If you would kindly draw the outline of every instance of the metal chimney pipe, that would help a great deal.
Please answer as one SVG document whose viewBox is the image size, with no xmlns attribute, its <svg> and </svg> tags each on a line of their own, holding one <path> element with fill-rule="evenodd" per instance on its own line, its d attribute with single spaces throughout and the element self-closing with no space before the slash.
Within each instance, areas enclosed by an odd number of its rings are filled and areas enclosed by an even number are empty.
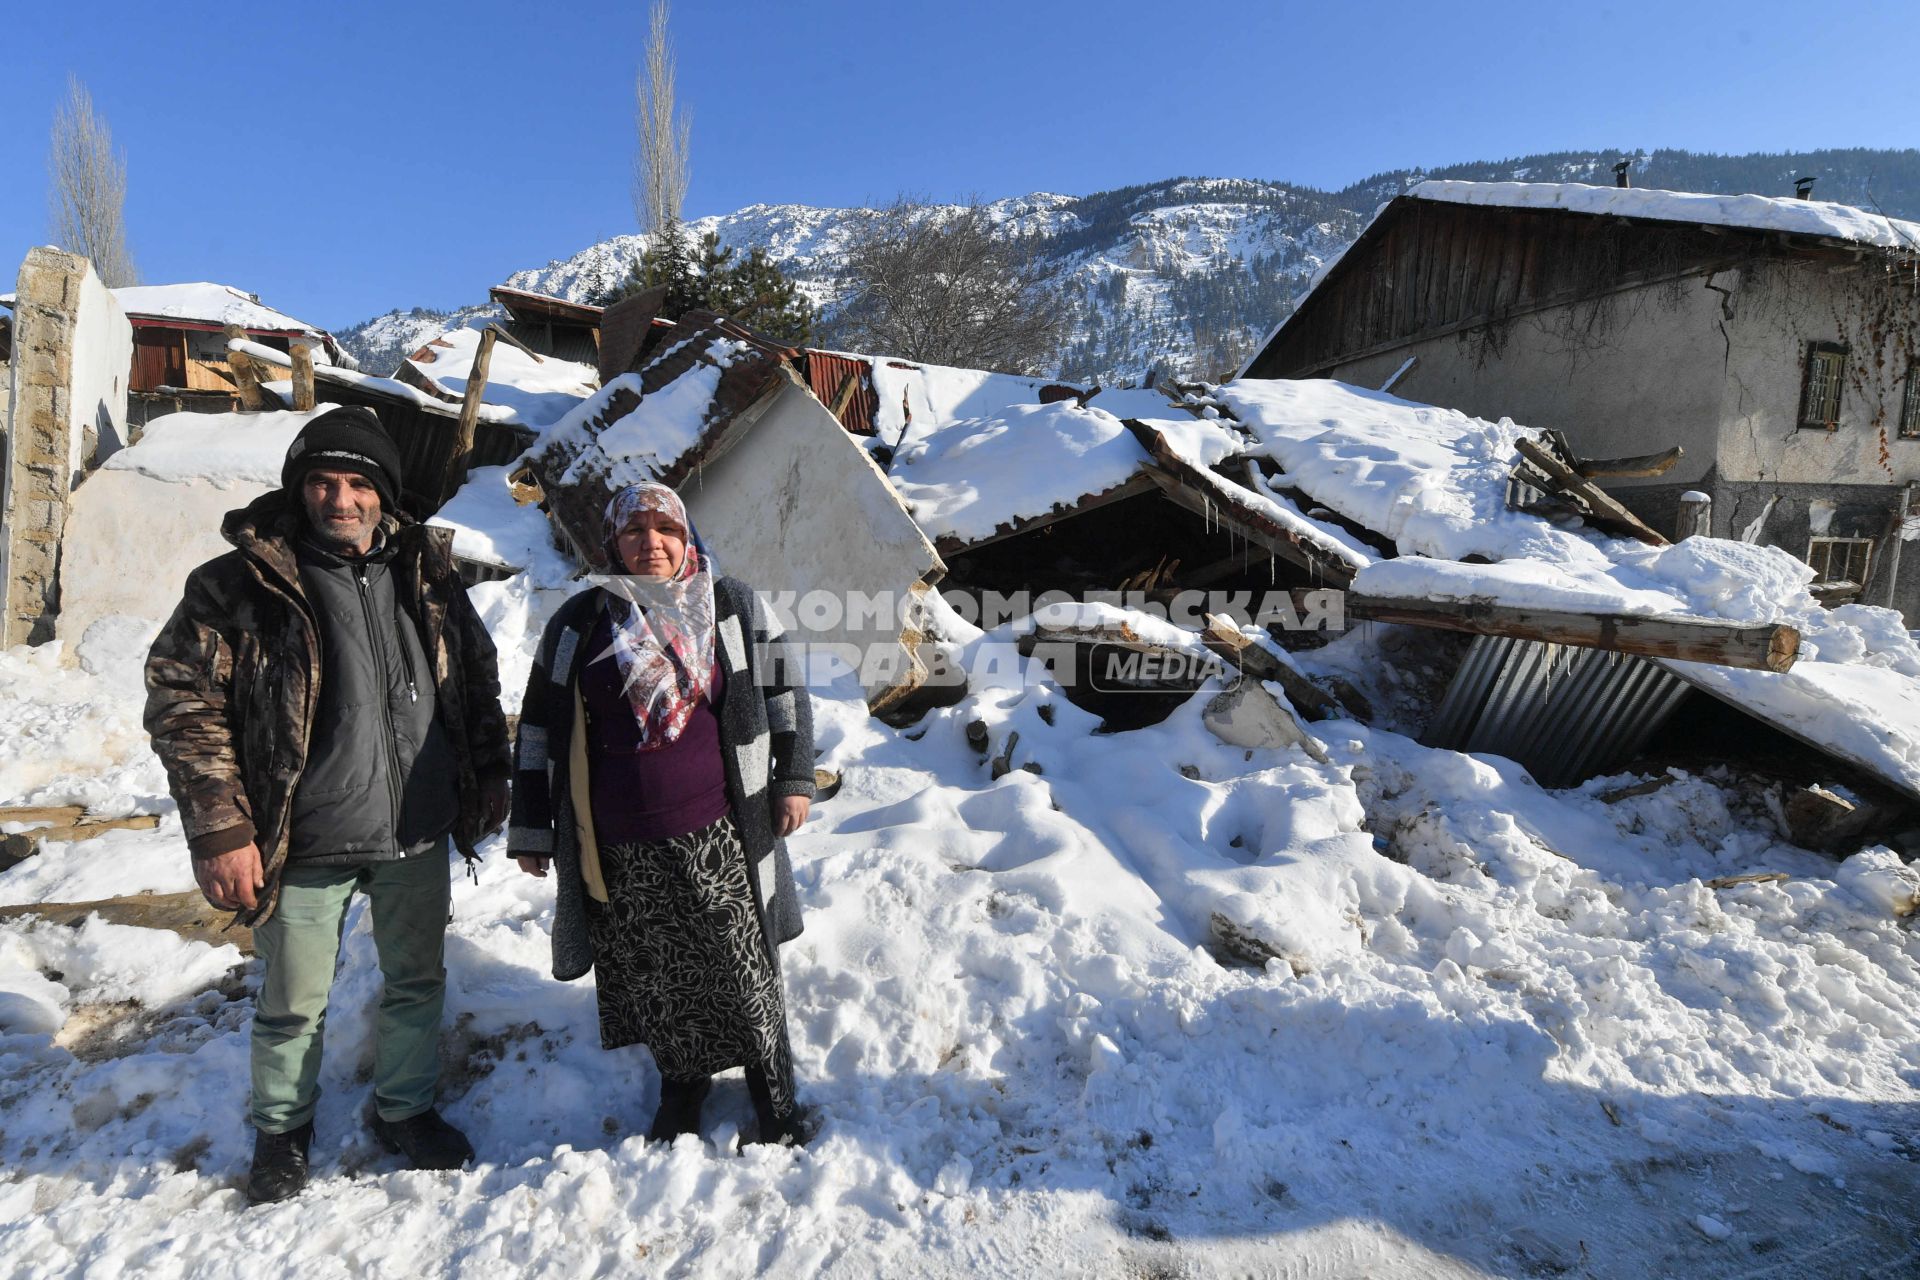
<svg viewBox="0 0 1920 1280">
<path fill-rule="evenodd" d="M 1795 179 L 1795 193 L 1798 199 L 1807 200 L 1811 198 L 1811 192 L 1817 178 L 1810 176 L 1803 176 Z"/>
<path fill-rule="evenodd" d="M 1615 176 L 1615 185 L 1619 188 L 1631 188 L 1629 173 L 1632 161 L 1624 158 L 1613 165 L 1613 172 Z"/>
</svg>

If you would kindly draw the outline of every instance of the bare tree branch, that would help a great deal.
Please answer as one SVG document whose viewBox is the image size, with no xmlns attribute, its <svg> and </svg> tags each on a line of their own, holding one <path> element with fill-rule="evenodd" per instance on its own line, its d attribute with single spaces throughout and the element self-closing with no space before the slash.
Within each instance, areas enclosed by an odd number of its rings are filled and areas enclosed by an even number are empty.
<svg viewBox="0 0 1920 1280">
<path fill-rule="evenodd" d="M 830 341 L 835 345 L 934 363 L 1030 374 L 1043 372 L 1059 346 L 1067 317 L 1065 308 L 1028 243 L 995 227 L 991 213 L 975 199 L 955 209 L 944 209 L 904 195 L 884 209 L 870 214 L 853 230 L 843 251 L 843 271 L 854 290 L 830 324 Z"/>
<path fill-rule="evenodd" d="M 67 250 L 87 257 L 106 286 L 119 287 L 138 283 L 138 275 L 126 242 L 124 222 L 125 156 L 114 151 L 108 123 L 95 113 L 89 92 L 77 77 L 69 75 L 67 100 L 57 107 L 50 133 L 48 165 L 50 227 L 53 238 Z"/>
<path fill-rule="evenodd" d="M 651 234 L 679 221 L 689 176 L 690 115 L 675 110 L 675 62 L 668 32 L 668 0 L 654 0 L 650 12 L 649 35 L 643 65 L 636 78 L 636 123 L 637 147 L 634 165 L 633 195 L 636 217 L 642 231 Z"/>
</svg>

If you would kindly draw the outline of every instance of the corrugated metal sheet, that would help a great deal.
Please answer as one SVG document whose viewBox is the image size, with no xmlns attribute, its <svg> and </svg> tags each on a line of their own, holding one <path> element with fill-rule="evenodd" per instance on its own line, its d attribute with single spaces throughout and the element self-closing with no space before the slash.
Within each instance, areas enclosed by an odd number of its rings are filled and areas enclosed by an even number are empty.
<svg viewBox="0 0 1920 1280">
<path fill-rule="evenodd" d="M 1501 755 L 1521 763 L 1544 786 L 1567 786 L 1621 764 L 1636 754 L 1685 697 L 1689 686 L 1656 664 L 1630 655 L 1503 637 L 1477 636 L 1421 741 L 1431 746 Z"/>
<path fill-rule="evenodd" d="M 844 429 L 854 435 L 869 436 L 875 435 L 878 397 L 873 385 L 871 365 L 866 360 L 810 349 L 804 353 L 805 378 L 814 395 L 830 408 L 839 403 L 841 395 L 849 396 L 837 417 Z M 850 392 L 847 387 L 849 378 L 855 382 Z"/>
</svg>

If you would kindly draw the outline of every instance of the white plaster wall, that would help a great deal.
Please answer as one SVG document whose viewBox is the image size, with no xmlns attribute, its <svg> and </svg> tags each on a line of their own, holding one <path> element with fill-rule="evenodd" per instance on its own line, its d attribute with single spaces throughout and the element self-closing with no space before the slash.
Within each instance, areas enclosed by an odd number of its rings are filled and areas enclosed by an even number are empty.
<svg viewBox="0 0 1920 1280">
<path fill-rule="evenodd" d="M 1685 454 L 1675 468 L 1659 479 L 1608 481 L 1609 488 L 1643 484 L 1695 483 L 1708 473 L 1719 438 L 1725 388 L 1724 345 L 1718 329 L 1719 296 L 1706 289 L 1704 278 L 1692 278 L 1675 294 L 1662 284 L 1626 292 L 1612 300 L 1606 328 L 1588 332 L 1584 312 L 1563 308 L 1517 317 L 1506 327 L 1503 344 L 1490 346 L 1471 334 L 1448 334 L 1345 364 L 1330 375 L 1350 384 L 1376 389 L 1412 355 L 1420 360 L 1391 390 L 1396 396 L 1457 409 L 1492 421 L 1504 417 L 1526 426 L 1564 431 L 1577 454 L 1591 458 L 1638 456 L 1681 445 Z M 1725 273 L 1712 282 L 1725 287 Z"/>
<path fill-rule="evenodd" d="M 1734 353 L 1728 376 L 1726 413 L 1719 443 L 1721 477 L 1726 480 L 1805 484 L 1902 484 L 1920 479 L 1920 440 L 1901 440 L 1897 433 L 1906 373 L 1920 334 L 1920 301 L 1911 278 L 1889 277 L 1881 260 L 1870 256 L 1851 266 L 1804 263 L 1758 270 L 1732 298 Z M 1836 431 L 1797 428 L 1808 342 L 1842 342 L 1851 347 Z"/>
<path fill-rule="evenodd" d="M 724 571 L 767 593 L 825 591 L 844 597 L 850 591 L 904 595 L 913 584 L 944 568 L 937 554 L 867 454 L 804 387 L 791 380 L 738 443 L 678 486 L 690 515 Z M 850 644 L 876 654 L 875 664 L 904 662 L 898 618 L 880 624 L 851 625 L 844 615 L 837 625 L 807 626 L 803 615 L 795 639 L 810 644 Z M 895 681 L 865 680 L 870 695 Z"/>
<path fill-rule="evenodd" d="M 233 548 L 218 532 L 224 515 L 268 491 L 269 485 L 240 481 L 223 488 L 199 477 L 185 482 L 162 481 L 133 470 L 100 470 L 90 475 L 74 494 L 61 548 L 61 605 L 55 635 L 68 641 L 68 654 L 92 622 L 109 615 L 125 614 L 163 623 L 179 603 L 187 575 L 193 568 Z"/>
<path fill-rule="evenodd" d="M 132 327 L 116 300 L 89 265 L 82 279 L 73 335 L 70 405 L 71 423 L 70 470 L 76 480 L 85 468 L 84 445 L 90 431 L 98 437 L 93 462 L 95 466 L 127 443 L 128 386 L 133 354 Z"/>
</svg>

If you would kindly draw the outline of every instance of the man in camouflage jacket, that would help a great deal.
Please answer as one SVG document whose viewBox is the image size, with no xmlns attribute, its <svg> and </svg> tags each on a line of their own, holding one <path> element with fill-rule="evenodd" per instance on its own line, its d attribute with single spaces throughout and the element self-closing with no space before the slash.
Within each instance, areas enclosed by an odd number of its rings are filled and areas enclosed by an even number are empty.
<svg viewBox="0 0 1920 1280">
<path fill-rule="evenodd" d="M 228 515 L 221 530 L 236 549 L 192 571 L 179 606 L 150 649 L 145 724 L 170 780 L 202 891 L 251 927 L 264 968 L 253 1029 L 251 1117 L 257 1134 L 249 1198 L 283 1200 L 305 1185 L 320 1060 L 320 1033 L 347 905 L 355 890 L 368 893 L 384 982 L 377 1032 L 374 1136 L 418 1167 L 454 1167 L 472 1156 L 471 1146 L 434 1111 L 450 877 L 447 838 L 471 860 L 476 842 L 504 820 L 510 758 L 494 648 L 452 563 L 451 531 L 419 525 L 398 511 L 399 454 L 369 409 L 339 409 L 312 420 L 290 447 L 281 488 Z"/>
</svg>

